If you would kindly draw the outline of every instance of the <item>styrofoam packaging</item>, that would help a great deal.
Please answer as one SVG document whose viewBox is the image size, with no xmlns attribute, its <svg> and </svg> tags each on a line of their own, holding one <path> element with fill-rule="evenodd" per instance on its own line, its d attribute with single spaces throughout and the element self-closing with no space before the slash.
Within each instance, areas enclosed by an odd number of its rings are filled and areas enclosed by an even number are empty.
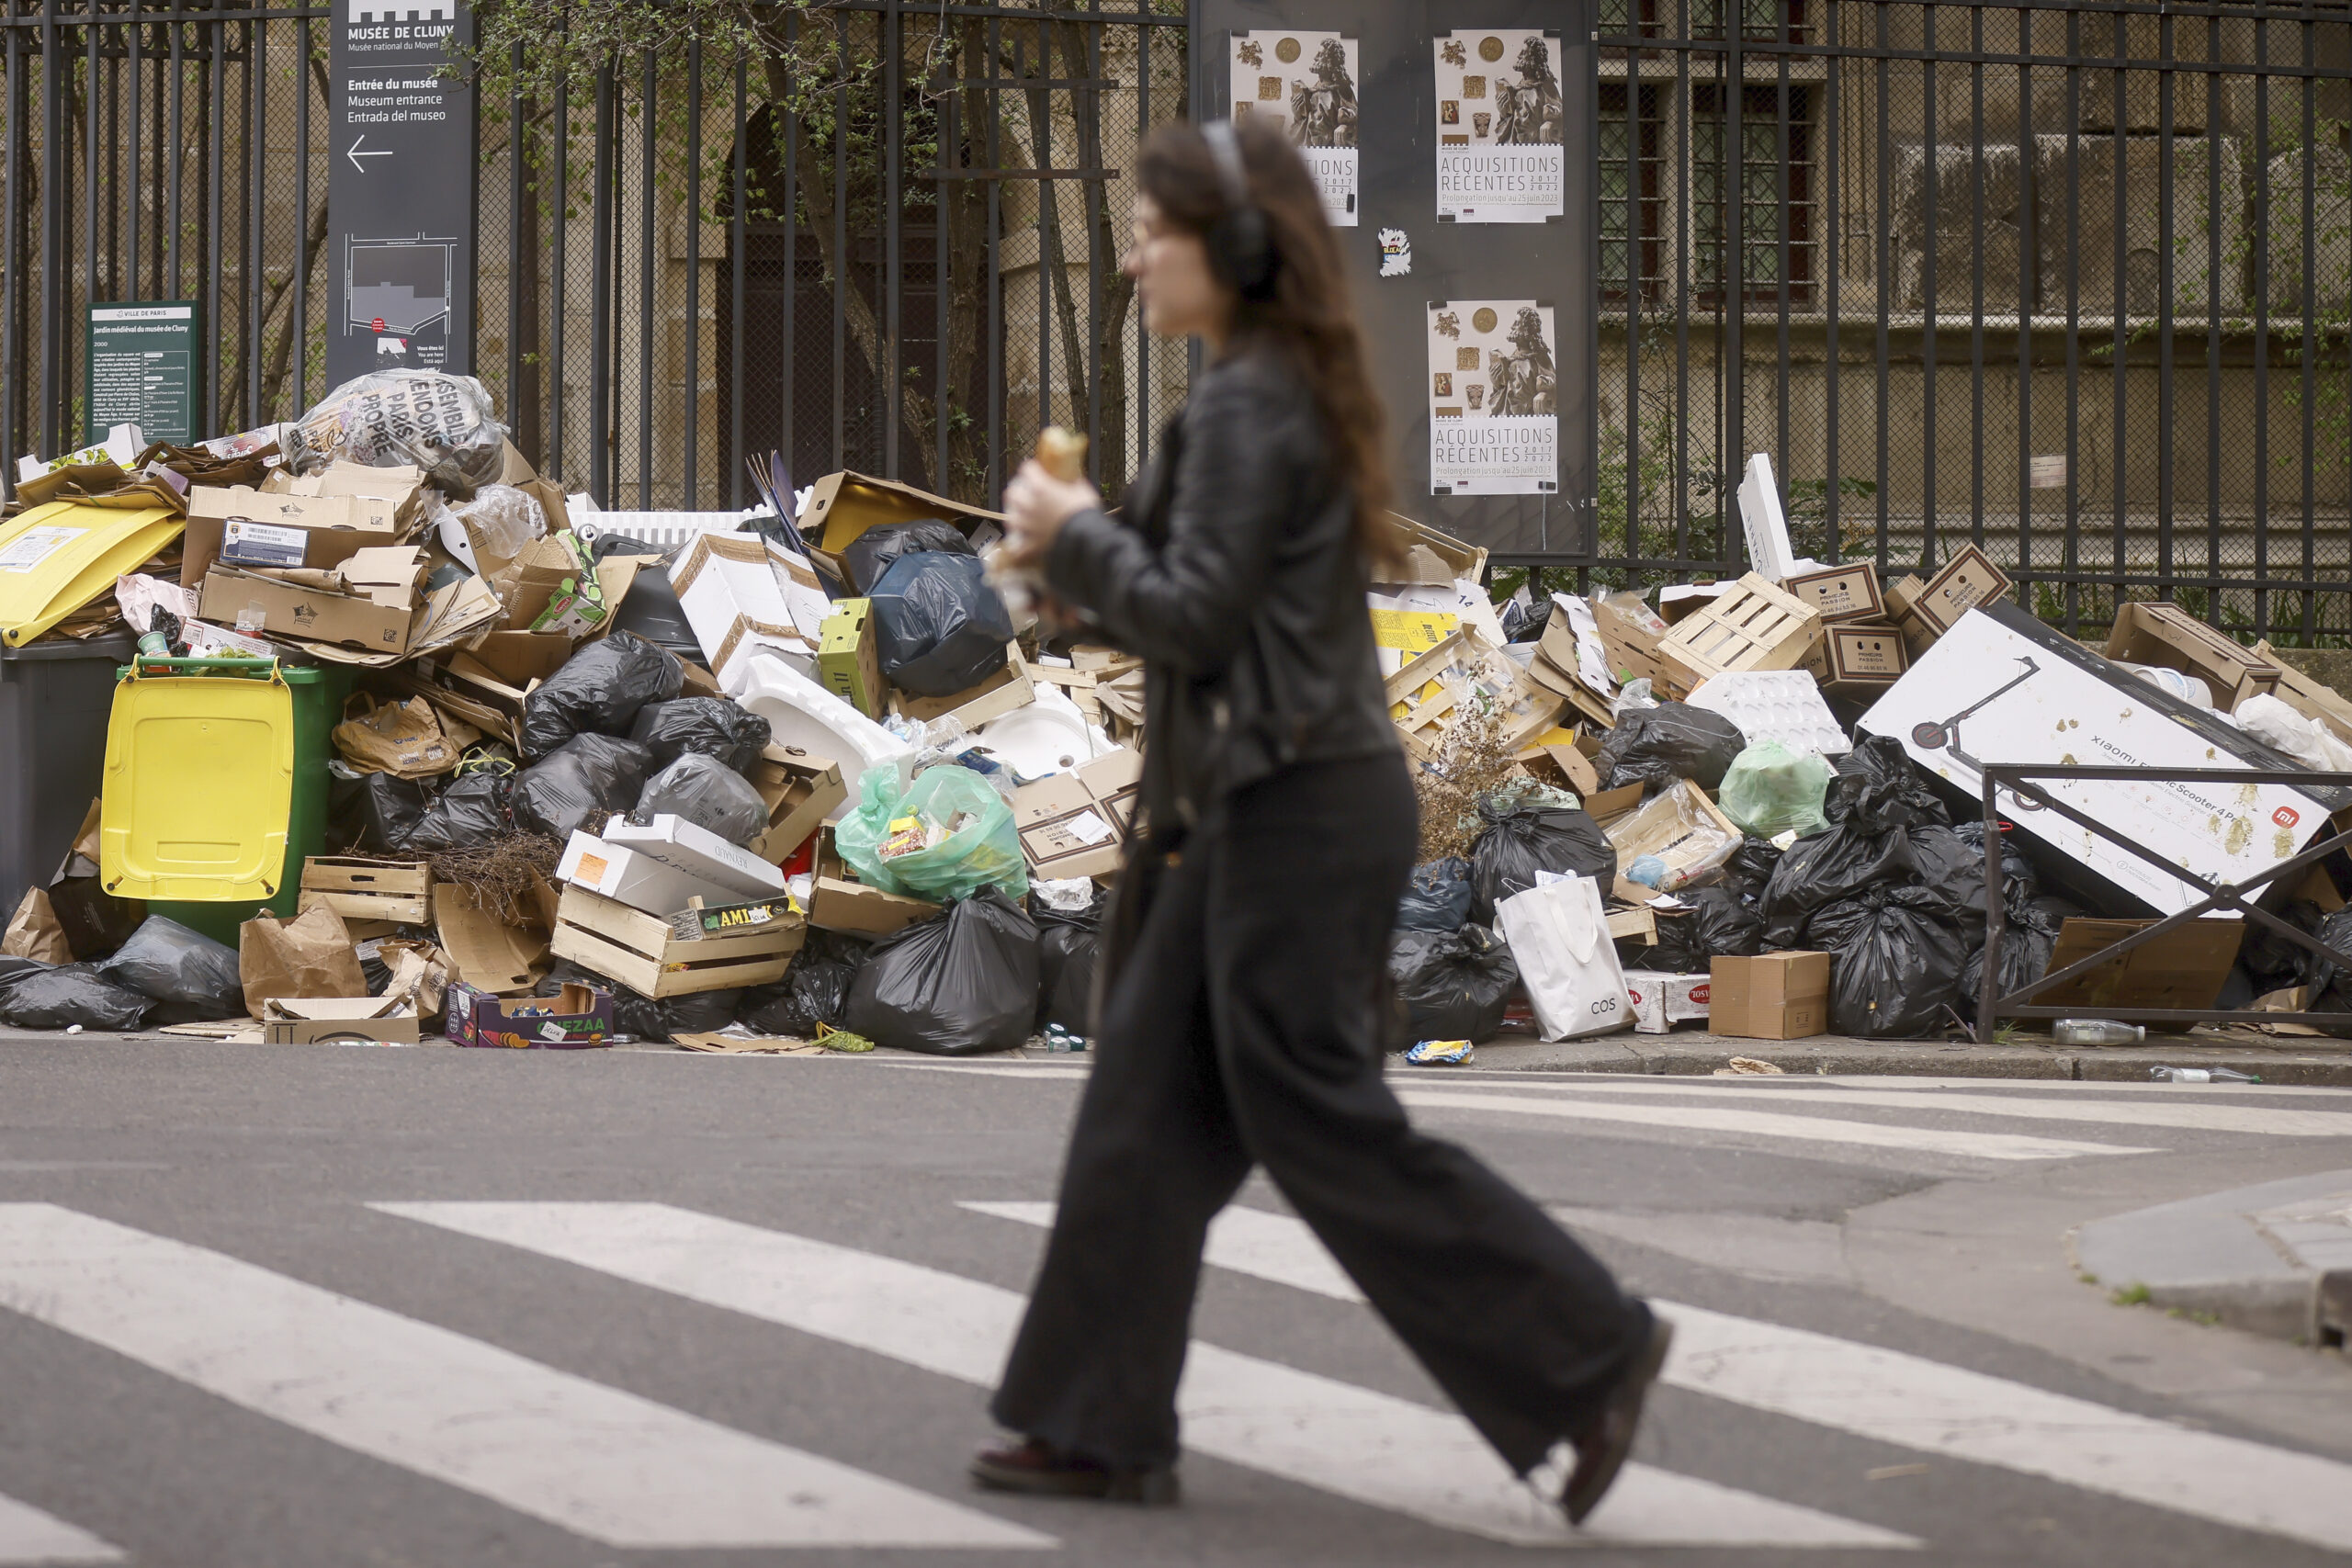
<svg viewBox="0 0 2352 1568">
<path fill-rule="evenodd" d="M 1678 1022 L 1709 1019 L 1709 991 L 1711 976 L 1706 973 L 1687 974 L 1626 969 L 1624 976 L 1633 1010 L 1635 1032 L 1666 1033 Z"/>
<path fill-rule="evenodd" d="M 1736 671 L 1713 675 L 1702 682 L 1686 700 L 1689 705 L 1719 714 L 1737 726 L 1748 746 L 1777 740 L 1797 750 L 1813 750 L 1830 757 L 1849 752 L 1851 742 L 1823 700 L 1815 676 L 1803 670 L 1762 671 Z"/>
<path fill-rule="evenodd" d="M 729 696 L 741 696 L 755 658 L 763 654 L 793 659 L 805 672 L 821 642 L 822 624 L 831 606 L 806 557 L 759 535 L 701 533 L 679 553 L 667 570 L 682 609 L 722 690 Z"/>
<path fill-rule="evenodd" d="M 707 904 L 732 902 L 742 897 L 735 888 L 659 861 L 625 844 L 615 843 L 575 829 L 568 842 L 556 874 L 557 880 L 582 887 L 646 913 L 666 915 L 689 908 L 692 899 L 699 896 Z"/>
<path fill-rule="evenodd" d="M 1498 905 L 1497 922 L 1518 965 L 1544 1038 L 1555 1041 L 1622 1030 L 1634 1022 L 1632 1003 L 1612 942 L 1607 934 L 1605 911 L 1598 883 L 1588 876 L 1566 876 L 1516 894 Z"/>
<path fill-rule="evenodd" d="M 744 896 L 784 893 L 786 886 L 781 870 L 713 833 L 672 813 L 656 814 L 645 826 L 616 819 L 605 828 L 603 840 L 693 876 Z"/>
<path fill-rule="evenodd" d="M 751 659 L 737 701 L 749 711 L 770 721 L 773 744 L 799 749 L 835 761 L 840 767 L 850 809 L 862 798 L 860 782 L 866 769 L 883 765 L 904 766 L 912 757 L 912 748 L 793 665 L 769 656 Z"/>
</svg>

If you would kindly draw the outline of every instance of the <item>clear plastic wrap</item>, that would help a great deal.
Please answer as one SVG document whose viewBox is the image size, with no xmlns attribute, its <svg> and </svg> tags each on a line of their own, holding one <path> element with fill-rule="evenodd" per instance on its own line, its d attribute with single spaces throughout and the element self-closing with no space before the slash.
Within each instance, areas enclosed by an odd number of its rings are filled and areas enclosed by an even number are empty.
<svg viewBox="0 0 2352 1568">
<path fill-rule="evenodd" d="M 902 795 L 892 769 L 871 769 L 862 780 L 862 803 L 835 828 L 835 844 L 844 863 L 865 883 L 890 892 L 939 900 L 962 899 L 992 886 L 1017 898 L 1029 889 L 1026 865 L 1011 807 L 987 782 L 966 768 L 941 765 L 922 773 Z"/>
<path fill-rule="evenodd" d="M 467 491 L 494 481 L 503 470 L 506 428 L 495 418 L 492 399 L 482 383 L 472 378 L 421 369 L 392 369 L 361 376 L 336 387 L 291 424 L 280 427 L 280 446 L 296 472 L 311 473 L 337 459 L 375 467 L 413 464 L 438 480 L 455 478 L 462 482 L 441 488 Z"/>
</svg>

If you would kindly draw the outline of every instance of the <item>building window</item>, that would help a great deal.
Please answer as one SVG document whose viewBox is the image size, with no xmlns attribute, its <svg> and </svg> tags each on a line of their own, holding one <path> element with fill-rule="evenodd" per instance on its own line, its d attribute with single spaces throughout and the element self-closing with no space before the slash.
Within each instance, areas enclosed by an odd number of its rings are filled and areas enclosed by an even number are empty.
<svg viewBox="0 0 2352 1568">
<path fill-rule="evenodd" d="M 1628 86 L 1605 82 L 1600 85 L 1598 171 L 1600 199 L 1600 291 L 1604 303 L 1624 304 L 1636 279 L 1642 299 L 1655 298 L 1661 280 L 1662 151 L 1661 89 L 1646 85 L 1640 86 L 1638 114 L 1628 115 Z"/>
<path fill-rule="evenodd" d="M 1780 86 L 1749 83 L 1742 90 L 1736 148 L 1733 147 L 1724 86 L 1700 83 L 1690 89 L 1690 207 L 1693 295 L 1718 308 L 1731 299 L 1730 272 L 1736 270 L 1741 299 L 1749 303 L 1777 303 L 1782 280 L 1780 245 L 1783 172 L 1787 182 L 1787 281 L 1792 307 L 1812 306 L 1815 274 L 1812 88 L 1792 84 L 1786 89 L 1789 127 L 1785 165 L 1780 143 Z M 1731 258 L 1730 213 L 1736 204 L 1739 216 L 1736 262 Z"/>
</svg>

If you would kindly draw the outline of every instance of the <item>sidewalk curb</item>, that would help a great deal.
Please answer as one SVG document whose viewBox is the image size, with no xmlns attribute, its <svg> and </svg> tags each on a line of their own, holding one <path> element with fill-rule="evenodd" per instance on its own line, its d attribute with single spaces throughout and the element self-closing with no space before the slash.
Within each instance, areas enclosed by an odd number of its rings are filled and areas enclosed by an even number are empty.
<svg viewBox="0 0 2352 1568">
<path fill-rule="evenodd" d="M 1731 1038 L 1692 1031 L 1659 1035 L 1614 1035 L 1593 1040 L 1546 1042 L 1511 1035 L 1478 1044 L 1471 1070 L 1710 1076 L 1736 1055 L 1768 1061 L 1790 1074 L 1972 1077 L 2145 1083 L 2153 1066 L 2230 1067 L 2259 1077 L 2265 1086 L 2352 1087 L 2352 1048 L 2326 1050 L 2241 1043 L 2219 1044 L 2180 1036 L 2128 1047 L 2082 1049 L 2025 1043 L 1981 1046 L 1964 1042 L 1890 1042 L 1823 1035 L 1786 1043 Z"/>
</svg>

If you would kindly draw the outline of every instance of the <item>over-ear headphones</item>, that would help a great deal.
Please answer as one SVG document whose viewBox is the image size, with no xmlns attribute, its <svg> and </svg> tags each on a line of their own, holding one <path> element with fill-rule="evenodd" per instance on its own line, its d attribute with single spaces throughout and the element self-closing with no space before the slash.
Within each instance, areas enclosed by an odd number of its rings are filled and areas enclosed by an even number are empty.
<svg viewBox="0 0 2352 1568">
<path fill-rule="evenodd" d="M 1274 271 L 1274 259 L 1263 213 L 1250 198 L 1246 171 L 1235 128 L 1229 119 L 1205 123 L 1202 130 L 1216 167 L 1225 209 L 1207 234 L 1208 251 L 1214 267 L 1225 281 L 1246 298 L 1264 298 L 1270 291 Z"/>
</svg>

